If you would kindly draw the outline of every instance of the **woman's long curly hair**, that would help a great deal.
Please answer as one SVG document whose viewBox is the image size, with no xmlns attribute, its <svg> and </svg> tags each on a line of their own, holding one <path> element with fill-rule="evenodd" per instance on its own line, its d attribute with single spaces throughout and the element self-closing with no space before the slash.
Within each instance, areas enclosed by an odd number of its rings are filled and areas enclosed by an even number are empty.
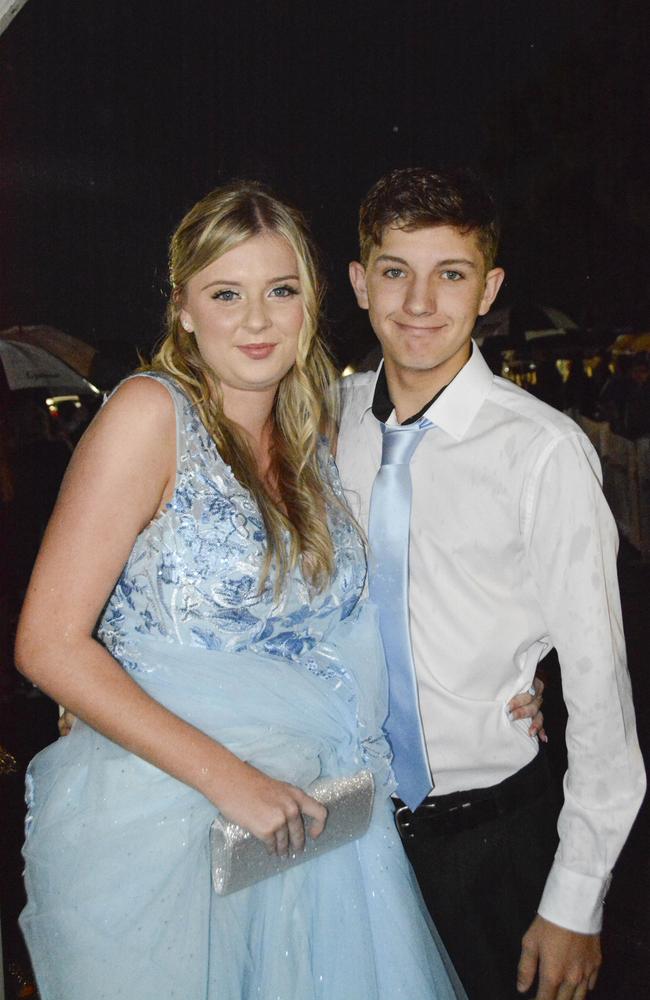
<svg viewBox="0 0 650 1000">
<path fill-rule="evenodd" d="M 169 257 L 171 292 L 166 311 L 166 333 L 148 369 L 172 375 L 196 406 L 224 461 L 231 467 L 240 484 L 250 491 L 260 510 L 266 530 L 267 546 L 260 578 L 260 592 L 275 566 L 275 593 L 279 594 L 286 578 L 300 560 L 304 576 L 315 591 L 322 590 L 334 574 L 334 553 L 326 516 L 327 505 L 341 506 L 320 471 L 317 453 L 320 434 L 333 441 L 338 417 L 335 385 L 337 374 L 319 334 L 324 287 L 319 272 L 316 255 L 302 215 L 256 183 L 245 182 L 219 188 L 206 195 L 186 214 L 171 238 Z M 260 477 L 247 431 L 225 416 L 218 380 L 200 353 L 193 333 L 184 330 L 180 320 L 185 286 L 191 277 L 230 250 L 265 231 L 283 237 L 296 254 L 304 312 L 295 364 L 279 383 L 272 414 L 271 481 L 277 484 L 277 500 Z"/>
</svg>

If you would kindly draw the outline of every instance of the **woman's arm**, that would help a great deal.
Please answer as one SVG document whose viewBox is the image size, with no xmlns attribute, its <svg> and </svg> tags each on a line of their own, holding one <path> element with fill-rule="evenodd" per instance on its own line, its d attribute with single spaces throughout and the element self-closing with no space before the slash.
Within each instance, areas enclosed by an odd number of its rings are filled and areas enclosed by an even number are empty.
<svg viewBox="0 0 650 1000">
<path fill-rule="evenodd" d="M 69 466 L 32 575 L 19 626 L 16 649 L 17 667 L 35 684 L 100 733 L 204 794 L 230 819 L 241 824 L 279 853 L 302 846 L 304 838 L 301 810 L 314 818 L 314 834 L 321 831 L 326 813 L 322 806 L 296 788 L 270 779 L 150 698 L 91 634 L 139 533 L 173 493 L 176 465 L 174 408 L 166 388 L 145 377 L 124 384 L 104 407 L 83 438 Z"/>
</svg>

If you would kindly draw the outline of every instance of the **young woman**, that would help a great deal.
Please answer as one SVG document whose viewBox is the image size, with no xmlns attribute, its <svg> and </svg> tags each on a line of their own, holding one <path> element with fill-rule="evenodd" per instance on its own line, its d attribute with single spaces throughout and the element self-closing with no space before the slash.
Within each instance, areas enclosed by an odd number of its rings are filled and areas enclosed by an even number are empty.
<svg viewBox="0 0 650 1000">
<path fill-rule="evenodd" d="M 105 405 L 75 452 L 33 574 L 18 635 L 17 662 L 27 677 L 79 717 L 69 736 L 43 751 L 29 766 L 26 858 L 28 902 L 21 918 L 43 1000 L 167 1000 L 211 1000 L 452 998 L 465 995 L 452 970 L 447 971 L 392 823 L 389 752 L 380 727 L 386 713 L 386 685 L 378 632 L 371 612 L 360 600 L 366 572 L 363 542 L 344 505 L 329 445 L 335 428 L 333 372 L 318 335 L 320 291 L 312 250 L 300 215 L 254 184 L 214 190 L 185 216 L 171 241 L 167 335 L 149 370 L 124 382 Z M 218 897 L 211 888 L 207 831 L 217 812 L 248 829 L 279 855 L 303 848 L 306 816 L 316 838 L 326 823 L 326 809 L 304 791 L 317 777 L 350 775 L 363 767 L 375 772 L 376 798 L 370 829 L 363 838 L 230 896 Z"/>
</svg>

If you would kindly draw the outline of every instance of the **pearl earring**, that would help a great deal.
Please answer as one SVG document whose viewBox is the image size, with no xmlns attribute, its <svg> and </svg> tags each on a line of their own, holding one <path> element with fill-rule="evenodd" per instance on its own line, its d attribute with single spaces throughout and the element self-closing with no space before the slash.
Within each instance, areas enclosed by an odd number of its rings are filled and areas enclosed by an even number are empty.
<svg viewBox="0 0 650 1000">
<path fill-rule="evenodd" d="M 182 326 L 185 331 L 189 333 L 193 332 L 193 330 L 191 324 L 187 321 L 182 321 Z"/>
</svg>

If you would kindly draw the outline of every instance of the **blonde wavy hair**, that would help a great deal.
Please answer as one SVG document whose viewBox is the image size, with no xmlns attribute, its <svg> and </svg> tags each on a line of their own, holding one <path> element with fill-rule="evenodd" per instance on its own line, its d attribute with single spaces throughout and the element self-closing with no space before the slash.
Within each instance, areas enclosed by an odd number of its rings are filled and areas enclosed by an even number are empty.
<svg viewBox="0 0 650 1000">
<path fill-rule="evenodd" d="M 300 560 L 303 575 L 314 590 L 322 591 L 334 573 L 334 552 L 325 514 L 328 505 L 342 506 L 320 471 L 317 454 L 320 434 L 334 441 L 338 419 L 335 369 L 319 334 L 324 288 L 313 247 L 303 216 L 257 183 L 245 182 L 219 188 L 209 193 L 186 214 L 171 238 L 169 254 L 170 296 L 166 312 L 166 334 L 147 369 L 167 373 L 177 381 L 196 406 L 224 461 L 231 467 L 240 484 L 250 491 L 261 512 L 268 542 L 260 579 L 260 592 L 266 584 L 272 564 L 275 568 L 275 591 L 278 596 L 288 575 Z M 273 497 L 266 482 L 260 477 L 247 431 L 225 416 L 218 380 L 200 353 L 193 333 L 184 330 L 180 321 L 184 288 L 191 277 L 230 250 L 265 231 L 283 237 L 296 254 L 304 312 L 295 364 L 280 382 L 273 407 L 270 479 L 277 485 L 277 499 Z"/>
</svg>

